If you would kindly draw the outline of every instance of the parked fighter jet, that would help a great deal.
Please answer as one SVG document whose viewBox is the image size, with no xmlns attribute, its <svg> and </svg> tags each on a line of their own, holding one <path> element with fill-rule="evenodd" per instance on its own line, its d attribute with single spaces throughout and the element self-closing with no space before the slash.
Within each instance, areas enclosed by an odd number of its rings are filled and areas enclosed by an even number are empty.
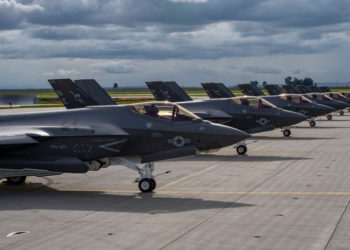
<svg viewBox="0 0 350 250">
<path fill-rule="evenodd" d="M 287 93 L 298 93 L 303 95 L 303 96 L 316 103 L 326 105 L 331 107 L 338 111 L 339 111 L 340 115 L 343 115 L 344 113 L 343 109 L 349 107 L 349 104 L 342 101 L 336 100 L 332 98 L 326 93 L 300 93 L 300 91 L 295 88 L 288 85 L 283 85 L 285 86 L 282 86 Z M 332 120 L 332 115 L 328 113 L 327 118 L 328 120 Z"/>
<path fill-rule="evenodd" d="M 267 101 L 271 103 L 279 108 L 300 113 L 307 116 L 310 120 L 309 122 L 312 127 L 316 125 L 316 122 L 314 121 L 314 117 L 324 115 L 333 111 L 334 109 L 330 108 L 330 107 L 313 103 L 306 98 L 299 95 L 285 94 L 280 95 L 281 90 L 275 87 L 272 92 L 278 95 L 269 96 L 265 96 L 263 92 L 259 89 L 252 88 L 248 88 L 244 88 L 244 94 L 250 93 L 249 94 L 257 95 Z M 210 98 L 223 98 L 234 97 L 234 94 L 222 83 L 202 83 L 203 87 Z M 272 89 L 268 86 L 269 90 Z"/>
<path fill-rule="evenodd" d="M 43 176 L 67 173 L 83 173 L 107 167 L 112 163 L 119 163 L 139 172 L 138 185 L 141 192 L 151 192 L 157 185 L 153 174 L 154 166 L 153 162 L 178 157 L 192 155 L 199 151 L 204 151 L 229 146 L 248 137 L 248 133 L 225 126 L 204 121 L 194 114 L 175 104 L 164 102 L 153 102 L 130 105 L 104 106 L 93 106 L 63 111 L 22 114 L 0 115 L 0 131 L 0 179 L 7 178 L 8 182 L 14 184 L 22 184 L 27 176 Z M 147 163 L 142 168 L 136 163 Z M 60 80 L 50 80 L 51 83 L 56 83 Z"/>
<path fill-rule="evenodd" d="M 239 129 L 249 133 L 254 133 L 272 130 L 276 128 L 283 128 L 307 119 L 305 116 L 297 113 L 283 110 L 276 107 L 267 101 L 254 97 L 217 99 L 201 100 L 193 101 L 182 88 L 181 88 L 174 82 L 145 82 L 157 100 L 168 100 L 176 103 L 203 118 L 211 121 L 225 124 Z M 244 154 L 247 150 L 245 143 L 243 141 L 242 144 L 237 145 L 236 148 L 238 154 Z M 282 131 L 285 136 L 289 136 L 291 132 L 288 128 Z"/>
</svg>

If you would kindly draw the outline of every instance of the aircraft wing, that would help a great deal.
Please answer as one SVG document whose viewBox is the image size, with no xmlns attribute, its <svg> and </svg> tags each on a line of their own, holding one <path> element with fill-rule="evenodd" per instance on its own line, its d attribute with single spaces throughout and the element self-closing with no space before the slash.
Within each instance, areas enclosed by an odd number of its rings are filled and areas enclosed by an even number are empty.
<svg viewBox="0 0 350 250">
<path fill-rule="evenodd" d="M 128 139 L 129 134 L 118 127 L 99 125 L 93 127 L 89 127 L 35 126 L 14 126 L 10 127 L 4 126 L 0 126 L 0 176 L 4 176 L 2 173 L 13 170 L 15 174 L 23 170 L 40 174 L 41 173 L 47 175 L 61 173 L 86 173 L 89 169 L 84 160 L 87 154 L 91 158 L 96 160 L 107 157 L 117 155 Z"/>
</svg>

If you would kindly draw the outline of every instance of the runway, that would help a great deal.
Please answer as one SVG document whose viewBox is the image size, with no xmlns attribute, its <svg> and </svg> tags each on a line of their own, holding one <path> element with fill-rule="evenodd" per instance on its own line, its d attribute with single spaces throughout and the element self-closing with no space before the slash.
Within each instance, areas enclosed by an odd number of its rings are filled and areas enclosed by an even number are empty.
<svg viewBox="0 0 350 250">
<path fill-rule="evenodd" d="M 149 194 L 140 194 L 133 180 L 137 177 L 136 173 L 122 166 L 116 166 L 83 175 L 67 174 L 42 178 L 30 177 L 27 184 L 19 187 L 0 185 L 0 249 L 44 249 L 221 249 L 350 249 L 350 153 L 350 114 L 346 112 L 345 116 L 334 116 L 332 121 L 317 121 L 317 127 L 311 129 L 305 121 L 292 130 L 292 138 L 284 138 L 280 130 L 257 134 L 252 140 L 258 141 L 248 145 L 248 155 L 239 157 L 231 147 L 222 149 L 218 152 L 156 163 L 156 173 L 172 170 L 171 174 L 159 176 L 156 192 Z M 30 112 L 34 109 L 0 110 L 0 114 L 11 112 Z M 6 237 L 10 233 L 21 231 L 28 233 L 12 237 Z"/>
</svg>

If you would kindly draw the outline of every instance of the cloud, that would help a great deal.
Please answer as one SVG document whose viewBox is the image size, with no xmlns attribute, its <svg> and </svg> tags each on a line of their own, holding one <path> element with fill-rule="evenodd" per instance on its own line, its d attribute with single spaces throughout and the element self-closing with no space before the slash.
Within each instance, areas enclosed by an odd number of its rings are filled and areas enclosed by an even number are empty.
<svg viewBox="0 0 350 250">
<path fill-rule="evenodd" d="M 251 66 L 247 66 L 242 69 L 242 72 L 254 73 L 259 74 L 279 74 L 283 72 L 279 69 L 273 67 L 269 67 Z"/>
<path fill-rule="evenodd" d="M 81 72 L 75 69 L 58 69 L 54 72 L 46 72 L 42 74 L 43 76 L 48 77 L 69 77 L 76 76 L 80 74 L 81 74 Z"/>
<path fill-rule="evenodd" d="M 102 71 L 106 73 L 112 74 L 125 73 L 132 73 L 137 71 L 136 67 L 129 62 L 128 62 L 108 61 L 106 62 L 102 62 L 93 64 L 89 66 L 89 67 L 93 69 Z"/>
<path fill-rule="evenodd" d="M 40 13 L 43 9 L 40 5 L 34 4 L 23 4 L 14 0 L 0 0 L 0 30 L 15 29 L 17 28 L 24 23 L 26 19 L 29 15 L 34 14 L 36 15 Z"/>
</svg>

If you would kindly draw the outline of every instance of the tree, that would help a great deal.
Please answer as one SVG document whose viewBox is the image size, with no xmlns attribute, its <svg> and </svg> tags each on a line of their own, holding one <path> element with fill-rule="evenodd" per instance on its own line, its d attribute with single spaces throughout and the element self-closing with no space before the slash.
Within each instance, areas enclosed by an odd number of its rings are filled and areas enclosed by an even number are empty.
<svg viewBox="0 0 350 250">
<path fill-rule="evenodd" d="M 287 85 L 290 85 L 292 80 L 292 77 L 289 76 L 284 79 L 284 80 Z"/>
</svg>

